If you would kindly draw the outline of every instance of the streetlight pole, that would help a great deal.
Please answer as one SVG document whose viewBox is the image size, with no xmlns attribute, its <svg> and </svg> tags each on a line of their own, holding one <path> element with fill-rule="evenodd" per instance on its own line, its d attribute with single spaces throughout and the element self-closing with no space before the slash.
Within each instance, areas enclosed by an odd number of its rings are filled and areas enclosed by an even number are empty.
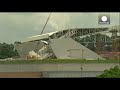
<svg viewBox="0 0 120 90">
<path fill-rule="evenodd" d="M 83 51 L 85 50 L 81 50 L 82 54 L 82 61 L 83 59 Z"/>
<path fill-rule="evenodd" d="M 82 76 L 82 71 L 83 69 L 82 62 L 81 63 L 81 78 Z M 82 54 L 82 59 L 83 61 L 83 51 L 85 50 L 81 50 Z"/>
<path fill-rule="evenodd" d="M 119 39 L 120 35 L 120 11 L 119 14 L 119 25 L 118 36 L 118 40 L 119 42 L 118 43 L 120 44 L 120 39 L 119 41 L 120 37 Z M 120 53 L 117 54 L 119 55 L 118 58 L 119 62 L 119 66 L 120 68 Z M 118 51 L 119 52 L 120 52 L 120 47 Z"/>
</svg>

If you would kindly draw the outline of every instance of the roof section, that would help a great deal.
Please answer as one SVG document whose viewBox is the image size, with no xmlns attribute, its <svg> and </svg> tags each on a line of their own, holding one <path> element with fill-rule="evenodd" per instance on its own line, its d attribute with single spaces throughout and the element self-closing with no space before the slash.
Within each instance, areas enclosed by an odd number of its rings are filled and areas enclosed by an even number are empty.
<svg viewBox="0 0 120 90">
<path fill-rule="evenodd" d="M 25 40 L 24 41 L 24 42 L 38 40 L 42 39 L 46 39 L 50 37 L 50 38 L 54 39 L 55 38 L 66 37 L 70 37 L 78 35 L 77 36 L 79 35 L 80 36 L 92 34 L 103 32 L 108 32 L 114 29 L 115 29 L 119 30 L 119 26 L 114 26 L 112 27 L 108 27 L 94 28 L 77 28 L 64 30 L 52 32 L 50 33 L 43 34 L 30 37 Z"/>
<path fill-rule="evenodd" d="M 48 37 L 57 32 L 58 32 L 57 30 L 56 32 L 54 32 L 43 34 L 30 37 L 23 41 L 23 42 L 32 41 L 36 40 L 50 38 Z"/>
<path fill-rule="evenodd" d="M 70 38 L 63 38 L 61 39 L 53 39 L 49 40 L 52 42 L 50 44 L 53 51 L 56 57 L 60 59 L 82 59 L 83 58 L 87 60 L 98 60 L 99 57 L 99 60 L 105 60 L 105 59 L 89 49 L 79 43 L 74 40 Z M 81 49 L 82 50 L 84 50 L 83 54 L 82 52 Z"/>
</svg>

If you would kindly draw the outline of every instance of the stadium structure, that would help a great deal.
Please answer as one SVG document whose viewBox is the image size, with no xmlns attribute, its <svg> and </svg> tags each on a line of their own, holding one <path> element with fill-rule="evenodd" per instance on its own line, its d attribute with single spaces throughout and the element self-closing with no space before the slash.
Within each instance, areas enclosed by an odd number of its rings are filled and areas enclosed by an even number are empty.
<svg viewBox="0 0 120 90">
<path fill-rule="evenodd" d="M 115 52 L 116 46 L 116 40 L 117 34 L 119 31 L 119 26 L 114 26 L 112 27 L 93 28 L 78 28 L 63 30 L 49 33 L 43 34 L 38 35 L 27 38 L 26 40 L 19 44 L 17 43 L 16 42 L 15 47 L 21 57 L 21 58 L 26 59 L 37 59 L 39 60 L 55 58 L 62 59 L 78 59 L 95 60 L 105 60 L 105 58 L 104 58 L 98 54 L 98 53 L 94 52 L 80 43 L 75 40 L 76 37 L 82 37 L 92 35 L 96 35 L 96 39 L 95 44 L 96 42 L 96 48 L 97 52 L 101 51 L 100 50 L 99 46 L 100 48 L 99 34 L 102 33 L 112 33 L 112 38 L 113 36 L 112 42 L 112 46 L 113 52 Z M 43 32 L 46 25 L 49 19 L 50 15 L 49 16 L 42 31 Z"/>
<path fill-rule="evenodd" d="M 112 27 L 110 28 L 87 28 L 71 29 L 65 30 L 53 32 L 52 33 L 40 34 L 42 35 L 33 36 L 29 38 L 20 44 L 16 44 L 16 46 L 15 47 L 22 58 L 28 58 L 30 56 L 35 56 L 39 59 L 53 58 L 68 59 L 74 58 L 87 59 L 95 60 L 100 59 L 101 60 L 105 59 L 99 55 L 91 50 L 87 48 L 73 39 L 78 36 L 86 36 L 92 34 L 96 34 L 106 32 L 110 32 L 114 29 L 112 28 L 116 28 L 115 30 L 117 30 L 117 28 L 116 27 Z"/>
</svg>

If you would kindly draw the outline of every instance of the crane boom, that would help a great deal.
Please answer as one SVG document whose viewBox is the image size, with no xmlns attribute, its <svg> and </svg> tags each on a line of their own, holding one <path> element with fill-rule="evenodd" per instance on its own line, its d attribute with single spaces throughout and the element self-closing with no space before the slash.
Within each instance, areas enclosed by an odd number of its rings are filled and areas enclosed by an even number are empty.
<svg viewBox="0 0 120 90">
<path fill-rule="evenodd" d="M 50 13 L 44 26 L 42 31 L 41 32 L 42 35 L 45 28 L 50 17 L 51 13 Z"/>
</svg>

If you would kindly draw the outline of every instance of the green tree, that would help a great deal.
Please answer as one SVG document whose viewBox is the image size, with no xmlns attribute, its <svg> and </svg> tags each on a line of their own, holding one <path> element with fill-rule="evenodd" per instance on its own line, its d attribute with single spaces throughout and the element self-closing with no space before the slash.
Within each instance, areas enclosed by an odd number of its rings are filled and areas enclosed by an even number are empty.
<svg viewBox="0 0 120 90">
<path fill-rule="evenodd" d="M 13 44 L 2 43 L 2 45 L 0 42 L 0 59 L 9 58 L 18 56 L 16 57 L 19 57 L 19 55 L 17 51 L 17 49 L 16 51 Z"/>
<path fill-rule="evenodd" d="M 14 44 L 21 44 L 21 42 L 17 41 L 16 40 Z"/>
<path fill-rule="evenodd" d="M 95 77 L 102 78 L 120 78 L 120 70 L 119 66 L 115 66 L 114 68 L 110 68 L 109 70 L 105 70 L 103 71 L 105 72 L 100 75 L 99 75 Z"/>
</svg>

